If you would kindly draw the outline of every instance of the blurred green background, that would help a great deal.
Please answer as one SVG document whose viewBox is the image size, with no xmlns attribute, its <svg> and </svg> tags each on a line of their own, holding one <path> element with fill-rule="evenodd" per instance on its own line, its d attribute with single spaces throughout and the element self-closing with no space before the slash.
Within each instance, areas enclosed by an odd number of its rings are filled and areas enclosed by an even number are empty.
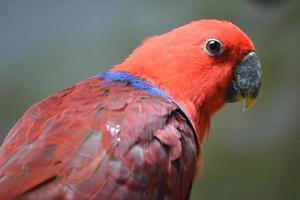
<svg viewBox="0 0 300 200">
<path fill-rule="evenodd" d="M 224 1 L 200 0 L 187 1 L 179 0 L 144 1 L 138 0 L 120 0 L 108 1 L 102 0 L 70 1 L 10 0 L 0 0 L 0 137 L 2 141 L 9 130 L 30 105 L 59 90 L 97 73 L 105 71 L 121 61 L 146 37 L 164 32 L 199 18 L 217 18 L 229 20 L 241 27 L 254 40 L 263 68 L 263 84 L 260 96 L 256 105 L 244 114 L 242 110 L 242 103 L 228 105 L 214 118 L 209 136 L 205 141 L 203 148 L 204 167 L 201 175 L 197 178 L 192 191 L 192 199 L 222 199 L 235 200 L 269 199 L 273 200 L 292 199 L 300 199 L 300 111 L 299 113 L 300 85 L 300 0 L 275 1 L 267 0 L 228 0 Z"/>
</svg>

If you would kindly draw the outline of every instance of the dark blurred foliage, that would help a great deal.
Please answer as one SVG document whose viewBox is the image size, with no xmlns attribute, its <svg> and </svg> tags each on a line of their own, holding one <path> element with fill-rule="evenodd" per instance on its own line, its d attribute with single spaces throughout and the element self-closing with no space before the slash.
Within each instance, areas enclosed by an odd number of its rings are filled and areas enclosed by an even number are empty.
<svg viewBox="0 0 300 200">
<path fill-rule="evenodd" d="M 103 72 L 121 61 L 146 37 L 164 32 L 193 20 L 203 18 L 215 18 L 226 19 L 240 26 L 253 39 L 262 63 L 263 71 L 263 85 L 261 94 L 256 105 L 244 114 L 242 110 L 242 103 L 228 105 L 213 119 L 211 130 L 202 148 L 204 161 L 202 174 L 196 179 L 192 194 L 192 199 L 269 199 L 300 199 L 300 122 L 299 102 L 300 96 L 299 59 L 300 45 L 300 1 L 296 0 L 277 1 L 265 0 L 229 0 L 225 1 L 197 0 L 185 1 L 177 0 L 169 1 L 165 0 L 159 1 L 121 0 L 117 1 L 93 0 L 81 1 L 71 0 L 67 1 L 9 0 L 0 0 L 0 131 L 2 140 L 16 121 L 30 105 L 52 93 L 97 73 Z"/>
<path fill-rule="evenodd" d="M 290 0 L 248 0 L 254 2 L 255 2 L 259 4 L 265 4 L 267 6 L 275 6 L 273 5 L 277 6 L 277 4 L 282 4 L 280 3 L 284 4 L 282 3 L 288 3 L 286 2 Z"/>
</svg>

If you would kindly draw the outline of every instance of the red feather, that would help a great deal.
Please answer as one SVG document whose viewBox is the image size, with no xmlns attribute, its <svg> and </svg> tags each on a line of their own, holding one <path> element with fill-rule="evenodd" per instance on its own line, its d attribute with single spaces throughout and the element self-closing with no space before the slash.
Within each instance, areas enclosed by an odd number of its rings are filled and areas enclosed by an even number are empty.
<svg viewBox="0 0 300 200">
<path fill-rule="evenodd" d="M 0 192 L 1 200 L 14 198 L 31 199 L 120 199 L 126 197 L 130 199 L 158 199 L 167 198 L 184 199 L 189 190 L 196 163 L 197 149 L 192 129 L 187 121 L 175 104 L 161 97 L 156 97 L 130 87 L 118 86 L 101 86 L 102 78 L 92 78 L 60 92 L 35 105 L 29 109 L 12 130 L 1 148 Z"/>
</svg>

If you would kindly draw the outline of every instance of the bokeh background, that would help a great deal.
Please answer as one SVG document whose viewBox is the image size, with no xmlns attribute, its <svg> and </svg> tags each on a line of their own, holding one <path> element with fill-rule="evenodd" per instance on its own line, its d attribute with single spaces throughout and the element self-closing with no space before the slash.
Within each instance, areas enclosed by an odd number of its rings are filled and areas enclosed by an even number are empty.
<svg viewBox="0 0 300 200">
<path fill-rule="evenodd" d="M 144 1 L 140 0 L 116 0 L 112 1 L 98 0 L 79 1 L 75 0 L 64 1 L 16 0 L 0 0 L 0 137 L 2 141 L 9 130 L 28 107 L 52 93 L 97 73 L 105 71 L 121 61 L 146 37 L 164 32 L 199 18 L 212 18 L 227 19 L 240 26 L 254 40 L 263 68 L 263 84 L 260 96 L 256 105 L 246 113 L 242 113 L 242 103 L 228 105 L 214 118 L 209 136 L 203 146 L 203 154 L 204 166 L 202 174 L 197 178 L 192 193 L 192 199 L 222 199 L 235 200 L 270 199 L 274 200 L 291 199 L 300 199 L 300 111 L 299 107 L 300 91 L 300 0 L 228 0 L 224 1 L 200 0 L 185 1 L 181 0 Z"/>
</svg>

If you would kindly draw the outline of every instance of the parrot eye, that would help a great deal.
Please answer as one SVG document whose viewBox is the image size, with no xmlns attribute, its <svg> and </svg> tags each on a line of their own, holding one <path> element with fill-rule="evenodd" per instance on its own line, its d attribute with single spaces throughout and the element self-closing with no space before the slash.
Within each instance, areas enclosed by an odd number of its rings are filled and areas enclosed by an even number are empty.
<svg viewBox="0 0 300 200">
<path fill-rule="evenodd" d="M 205 50 L 208 54 L 212 56 L 216 56 L 220 55 L 223 51 L 223 46 L 221 42 L 219 40 L 215 39 L 210 39 L 206 42 L 205 46 Z"/>
</svg>

